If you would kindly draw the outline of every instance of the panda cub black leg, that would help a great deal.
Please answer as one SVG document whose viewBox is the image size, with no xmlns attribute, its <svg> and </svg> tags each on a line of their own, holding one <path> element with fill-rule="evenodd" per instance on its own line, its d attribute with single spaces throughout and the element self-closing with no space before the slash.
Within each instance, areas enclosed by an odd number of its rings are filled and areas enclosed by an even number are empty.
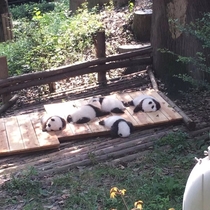
<svg viewBox="0 0 210 210">
<path fill-rule="evenodd" d="M 80 124 L 81 124 L 89 122 L 91 119 L 86 117 L 84 117 L 80 119 L 75 123 Z"/>
<path fill-rule="evenodd" d="M 140 111 L 144 111 L 141 106 L 139 106 L 139 105 L 135 107 L 133 111 L 135 113 L 139 112 Z"/>
<path fill-rule="evenodd" d="M 124 113 L 124 111 L 118 108 L 115 108 L 110 111 L 113 113 Z"/>
</svg>

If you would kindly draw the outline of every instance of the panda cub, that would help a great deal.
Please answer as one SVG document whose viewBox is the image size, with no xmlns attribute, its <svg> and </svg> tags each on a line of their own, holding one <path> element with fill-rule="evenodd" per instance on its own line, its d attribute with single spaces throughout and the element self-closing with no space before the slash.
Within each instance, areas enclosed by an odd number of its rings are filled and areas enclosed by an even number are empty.
<svg viewBox="0 0 210 210">
<path fill-rule="evenodd" d="M 100 120 L 99 124 L 105 126 L 105 127 L 110 129 L 110 131 L 112 138 L 121 137 L 128 137 L 130 135 L 134 128 L 132 123 L 126 120 L 120 116 L 111 116 L 101 121 Z"/>
<path fill-rule="evenodd" d="M 97 117 L 98 117 L 110 114 L 109 113 L 109 112 L 102 111 L 99 107 L 101 107 L 95 102 L 91 102 L 93 103 L 89 103 L 80 107 L 76 111 L 72 113 L 67 116 L 67 122 L 69 123 L 71 122 L 79 124 L 86 123 Z"/>
<path fill-rule="evenodd" d="M 114 96 L 110 95 L 110 96 L 101 97 L 103 96 L 98 97 L 94 97 L 89 100 L 90 103 L 99 101 L 101 105 L 101 110 L 106 111 L 104 112 L 120 113 L 124 113 L 125 108 L 126 109 L 122 101 L 121 101 Z"/>
<path fill-rule="evenodd" d="M 133 100 L 128 102 L 129 105 L 135 106 L 134 111 L 133 109 L 134 113 L 135 113 L 139 111 L 148 112 L 153 112 L 159 110 L 161 107 L 160 103 L 153 97 L 148 95 L 142 95 L 135 97 Z"/>
<path fill-rule="evenodd" d="M 45 115 L 45 117 L 44 115 L 41 119 L 42 129 L 42 131 L 48 131 L 46 132 L 53 131 L 58 131 L 64 129 L 66 126 L 66 122 L 62 117 L 58 116 L 54 115 L 56 116 L 50 116 L 50 117 Z"/>
</svg>

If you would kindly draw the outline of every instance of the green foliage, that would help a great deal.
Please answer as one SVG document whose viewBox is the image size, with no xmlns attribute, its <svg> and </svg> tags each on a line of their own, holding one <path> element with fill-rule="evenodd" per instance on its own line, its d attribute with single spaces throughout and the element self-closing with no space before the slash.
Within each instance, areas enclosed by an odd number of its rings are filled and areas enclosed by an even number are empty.
<svg viewBox="0 0 210 210">
<path fill-rule="evenodd" d="M 37 9 L 43 13 L 46 13 L 54 10 L 55 4 L 51 2 L 47 2 L 43 1 L 42 3 L 36 3 L 30 2 L 27 4 L 23 4 L 16 6 L 11 6 L 9 9 L 12 14 L 14 20 L 21 19 L 21 18 L 25 18 L 32 19 L 33 15 L 34 8 L 39 8 Z"/>
<path fill-rule="evenodd" d="M 41 190 L 41 183 L 37 178 L 37 174 L 33 167 L 28 170 L 24 171 L 18 176 L 12 176 L 12 178 L 11 180 L 6 182 L 3 186 L 3 189 L 5 189 L 11 194 L 14 196 L 17 195 L 22 195 L 26 197 L 26 199 L 29 199 L 35 195 L 36 195 L 40 194 Z"/>
<path fill-rule="evenodd" d="M 1 43 L 0 46 L 0 55 L 4 55 L 7 56 L 9 71 L 9 75 L 16 75 L 34 71 L 40 71 L 60 66 L 69 63 L 75 63 L 73 62 L 84 60 L 86 50 L 93 48 L 92 34 L 101 29 L 102 25 L 99 19 L 99 14 L 88 11 L 87 7 L 85 7 L 74 16 L 68 16 L 68 5 L 64 2 L 55 3 L 55 9 L 50 12 L 42 12 L 37 6 L 30 10 L 30 14 L 34 14 L 31 19 L 27 19 L 27 17 L 18 20 L 14 22 L 14 34 L 15 40 L 11 42 Z"/>
<path fill-rule="evenodd" d="M 1 190 L 5 190 L 8 194 L 7 204 L 11 204 L 23 202 L 26 203 L 23 209 L 44 209 L 48 207 L 56 205 L 55 197 L 59 203 L 61 209 L 76 209 L 80 210 L 85 209 L 90 210 L 105 209 L 103 210 L 118 209 L 125 209 L 125 202 L 127 209 L 132 209 L 136 201 L 143 200 L 143 210 L 166 210 L 172 207 L 177 210 L 181 209 L 183 195 L 186 182 L 194 163 L 193 160 L 196 155 L 197 147 L 194 141 L 189 141 L 187 134 L 180 132 L 168 134 L 159 140 L 155 147 L 142 155 L 139 153 L 139 159 L 131 162 L 124 166 L 120 164 L 117 166 L 111 166 L 108 164 L 100 164 L 89 167 L 77 167 L 79 168 L 56 176 L 40 179 L 36 171 L 32 168 L 19 174 L 14 176 L 4 184 Z M 110 198 L 110 190 L 116 187 L 122 190 L 124 202 L 120 196 Z M 3 207 L 5 197 L 1 198 Z"/>
</svg>

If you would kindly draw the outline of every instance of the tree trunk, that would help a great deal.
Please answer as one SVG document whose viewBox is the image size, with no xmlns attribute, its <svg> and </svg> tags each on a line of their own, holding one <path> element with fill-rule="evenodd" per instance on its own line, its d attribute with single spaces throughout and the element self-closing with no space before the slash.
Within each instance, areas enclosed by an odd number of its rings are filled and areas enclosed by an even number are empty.
<svg viewBox="0 0 210 210">
<path fill-rule="evenodd" d="M 134 13 L 133 25 L 132 26 L 134 34 L 136 39 L 143 42 L 148 42 L 150 41 L 151 27 L 152 10 L 139 10 Z"/>
<path fill-rule="evenodd" d="M 176 61 L 177 57 L 166 53 L 161 53 L 158 49 L 166 49 L 182 56 L 195 56 L 196 52 L 201 52 L 203 51 L 201 43 L 194 37 L 185 33 L 181 32 L 170 20 L 178 20 L 180 25 L 185 26 L 193 22 L 198 18 L 202 17 L 203 13 L 210 11 L 210 0 L 153 0 L 152 30 L 151 41 L 153 48 L 153 67 L 157 76 L 161 78 L 166 84 L 170 88 L 169 90 L 174 91 L 183 87 L 187 85 L 180 80 L 172 76 L 175 74 L 190 72 L 193 72 L 193 76 L 196 78 L 200 78 L 203 76 L 201 72 L 196 71 L 193 67 L 189 65 L 187 66 Z"/>
<path fill-rule="evenodd" d="M 12 30 L 12 24 L 11 15 L 9 14 L 8 5 L 8 1 L 6 0 L 0 0 L 0 42 L 5 42 L 3 41 L 11 40 L 13 37 L 12 32 L 11 28 Z"/>
</svg>

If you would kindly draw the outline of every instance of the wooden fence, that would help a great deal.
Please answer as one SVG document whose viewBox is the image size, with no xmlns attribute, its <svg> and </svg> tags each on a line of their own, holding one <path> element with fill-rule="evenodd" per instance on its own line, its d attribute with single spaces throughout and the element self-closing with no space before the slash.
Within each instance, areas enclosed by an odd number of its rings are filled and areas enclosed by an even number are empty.
<svg viewBox="0 0 210 210">
<path fill-rule="evenodd" d="M 85 62 L 78 64 L 64 66 L 56 68 L 57 69 L 48 70 L 41 72 L 30 73 L 6 78 L 0 79 L 0 94 L 6 94 L 10 93 L 14 91 L 20 90 L 34 86 L 37 86 L 47 84 L 58 81 L 64 79 L 81 75 L 96 72 L 98 73 L 111 70 L 112 69 L 134 66 L 139 65 L 150 65 L 152 61 L 150 54 L 152 50 L 151 46 L 130 52 L 124 53 L 103 58 L 99 58 L 94 60 Z"/>
</svg>

